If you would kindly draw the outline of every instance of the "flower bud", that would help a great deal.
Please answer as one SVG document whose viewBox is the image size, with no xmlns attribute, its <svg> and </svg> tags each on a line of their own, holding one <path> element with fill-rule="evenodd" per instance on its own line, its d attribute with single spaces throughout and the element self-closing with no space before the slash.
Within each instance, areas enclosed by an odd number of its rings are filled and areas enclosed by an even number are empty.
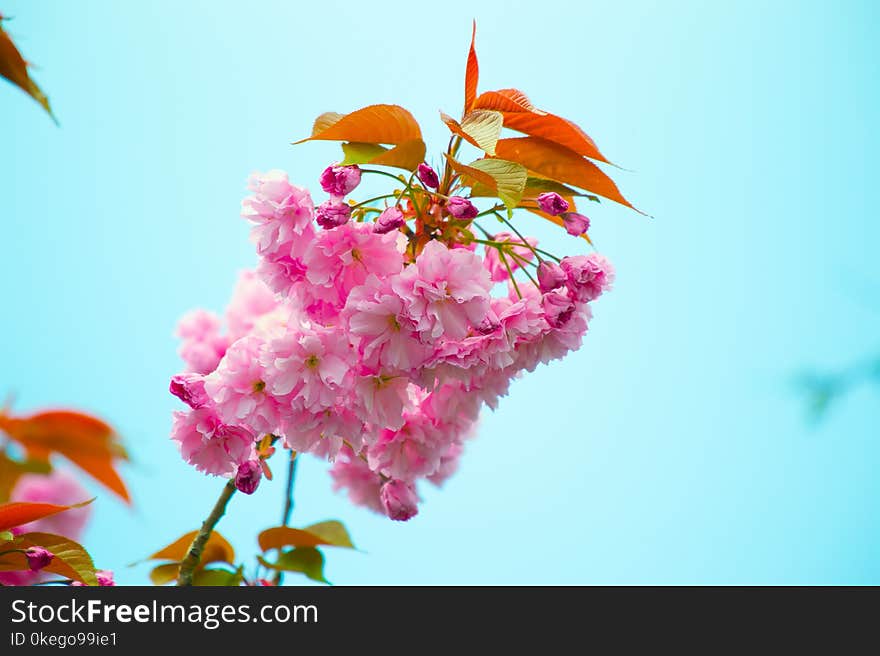
<svg viewBox="0 0 880 656">
<path fill-rule="evenodd" d="M 351 213 L 351 207 L 346 203 L 337 199 L 332 199 L 320 204 L 315 210 L 315 218 L 318 224 L 323 228 L 328 230 L 344 224 L 349 221 Z"/>
<path fill-rule="evenodd" d="M 420 163 L 417 168 L 417 176 L 424 186 L 433 189 L 437 189 L 439 186 L 439 178 L 436 172 L 432 167 L 425 163 Z"/>
<path fill-rule="evenodd" d="M 33 546 L 25 549 L 25 556 L 30 570 L 35 572 L 40 570 L 49 565 L 54 558 L 54 554 L 43 547 L 37 546 Z"/>
<path fill-rule="evenodd" d="M 205 390 L 204 376 L 199 374 L 191 373 L 183 373 L 172 376 L 169 388 L 170 392 L 193 409 L 198 409 L 208 404 L 210 400 Z"/>
<path fill-rule="evenodd" d="M 571 298 L 563 290 L 554 290 L 543 295 L 542 304 L 547 322 L 553 328 L 559 328 L 565 325 L 570 319 L 575 309 L 575 305 Z"/>
<path fill-rule="evenodd" d="M 322 173 L 320 177 L 320 185 L 325 192 L 335 197 L 342 197 L 347 195 L 357 187 L 361 180 L 361 171 L 357 165 L 334 165 L 326 168 Z"/>
<path fill-rule="evenodd" d="M 418 513 L 417 503 L 418 499 L 413 485 L 400 480 L 393 479 L 385 483 L 380 490 L 380 499 L 382 507 L 386 515 L 393 520 L 400 521 L 407 521 Z"/>
<path fill-rule="evenodd" d="M 543 293 L 551 291 L 565 284 L 567 277 L 565 271 L 557 264 L 553 262 L 545 260 L 540 263 L 537 269 L 537 274 L 540 290 Z"/>
<path fill-rule="evenodd" d="M 556 216 L 565 212 L 569 209 L 570 205 L 562 196 L 555 192 L 546 192 L 537 196 L 537 202 L 540 209 L 544 212 L 552 216 Z"/>
<path fill-rule="evenodd" d="M 262 476 L 262 467 L 258 461 L 250 460 L 243 463 L 238 467 L 235 479 L 236 488 L 243 493 L 249 495 L 254 493 L 258 486 Z"/>
<path fill-rule="evenodd" d="M 562 216 L 563 222 L 566 230 L 570 235 L 579 236 L 585 233 L 589 230 L 590 224 L 589 218 L 581 214 L 565 212 Z"/>
<path fill-rule="evenodd" d="M 460 219 L 473 219 L 479 214 L 477 207 L 468 199 L 458 196 L 451 196 L 446 203 L 446 210 L 454 217 Z"/>
<path fill-rule="evenodd" d="M 402 226 L 405 222 L 402 210 L 397 206 L 393 206 L 384 210 L 375 221 L 373 232 L 380 234 L 385 234 Z"/>
</svg>

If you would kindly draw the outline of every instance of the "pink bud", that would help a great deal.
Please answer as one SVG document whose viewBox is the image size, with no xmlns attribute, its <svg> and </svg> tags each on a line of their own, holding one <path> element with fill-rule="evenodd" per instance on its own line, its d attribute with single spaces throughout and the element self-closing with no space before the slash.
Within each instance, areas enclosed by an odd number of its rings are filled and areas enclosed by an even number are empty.
<svg viewBox="0 0 880 656">
<path fill-rule="evenodd" d="M 346 203 L 340 200 L 332 199 L 320 204 L 315 210 L 315 217 L 318 224 L 325 229 L 331 229 L 344 224 L 348 222 L 351 214 L 351 207 Z"/>
<path fill-rule="evenodd" d="M 389 518 L 398 521 L 407 521 L 418 513 L 417 503 L 418 499 L 413 485 L 400 480 L 393 479 L 385 483 L 380 490 L 380 500 L 384 511 Z"/>
<path fill-rule="evenodd" d="M 541 210 L 550 215 L 556 216 L 565 212 L 569 209 L 570 205 L 562 196 L 555 192 L 546 192 L 537 196 L 537 202 Z"/>
<path fill-rule="evenodd" d="M 439 187 L 439 179 L 435 170 L 430 166 L 425 163 L 419 163 L 417 170 L 417 176 L 425 187 L 436 189 Z"/>
<path fill-rule="evenodd" d="M 575 305 L 571 298 L 563 290 L 553 290 L 543 295 L 542 304 L 547 322 L 553 328 L 559 328 L 565 325 L 570 319 L 575 309 Z"/>
<path fill-rule="evenodd" d="M 540 290 L 544 294 L 565 284 L 567 278 L 564 270 L 556 263 L 545 260 L 540 263 L 537 269 L 537 274 Z"/>
<path fill-rule="evenodd" d="M 249 495 L 254 493 L 258 486 L 262 476 L 262 468 L 257 461 L 251 460 L 243 463 L 238 467 L 235 479 L 236 488 L 243 493 Z"/>
<path fill-rule="evenodd" d="M 40 570 L 49 565 L 54 558 L 54 554 L 43 547 L 37 546 L 33 546 L 25 549 L 25 554 L 29 569 L 35 572 Z"/>
<path fill-rule="evenodd" d="M 350 165 L 346 166 L 334 165 L 326 168 L 322 173 L 320 177 L 320 185 L 325 192 L 335 197 L 342 197 L 348 194 L 358 186 L 361 180 L 361 171 L 357 165 Z"/>
<path fill-rule="evenodd" d="M 467 199 L 459 196 L 452 196 L 447 201 L 446 208 L 451 215 L 459 219 L 473 219 L 479 214 L 477 207 Z"/>
<path fill-rule="evenodd" d="M 110 587 L 115 586 L 114 575 L 112 571 L 108 570 L 101 570 L 96 572 L 96 576 L 99 586 L 104 587 Z"/>
<path fill-rule="evenodd" d="M 385 234 L 402 226 L 405 222 L 402 210 L 397 206 L 393 206 L 384 210 L 375 221 L 373 232 L 380 234 Z"/>
<path fill-rule="evenodd" d="M 172 376 L 169 389 L 170 392 L 192 408 L 197 409 L 207 405 L 210 401 L 205 389 L 204 377 L 202 375 L 193 373 L 183 373 Z"/>
<path fill-rule="evenodd" d="M 564 213 L 562 217 L 565 228 L 570 235 L 579 236 L 587 232 L 590 226 L 590 219 L 583 215 L 576 213 Z"/>
</svg>

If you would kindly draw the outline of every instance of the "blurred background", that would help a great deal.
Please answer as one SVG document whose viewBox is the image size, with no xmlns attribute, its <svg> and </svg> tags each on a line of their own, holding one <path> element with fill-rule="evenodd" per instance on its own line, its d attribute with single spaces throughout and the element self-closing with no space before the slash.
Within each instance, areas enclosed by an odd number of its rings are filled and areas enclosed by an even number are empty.
<svg viewBox="0 0 880 656">
<path fill-rule="evenodd" d="M 478 435 L 444 490 L 426 489 L 420 516 L 402 525 L 372 514 L 332 492 L 326 463 L 306 458 L 299 467 L 294 525 L 337 517 L 347 524 L 360 552 L 328 551 L 327 577 L 336 584 L 880 583 L 880 495 L 877 387 L 855 383 L 818 422 L 811 420 L 802 372 L 841 372 L 880 353 L 880 267 L 875 253 L 880 234 L 870 190 L 876 182 L 880 108 L 879 5 L 872 1 L 717 2 L 684 1 L 419 3 L 149 2 L 2 0 L 7 29 L 36 69 L 31 73 L 50 98 L 60 128 L 22 91 L 0 82 L 0 289 L 2 301 L 0 393 L 15 392 L 17 411 L 61 405 L 92 411 L 118 426 L 135 461 L 123 471 L 135 497 L 132 511 L 100 488 L 84 544 L 121 584 L 146 584 L 149 566 L 126 567 L 200 524 L 223 483 L 200 475 L 181 460 L 168 436 L 175 400 L 167 391 L 168 378 L 180 368 L 173 331 L 178 316 L 195 305 L 222 312 L 238 271 L 257 262 L 238 211 L 248 173 L 285 168 L 295 183 L 315 187 L 322 168 L 339 157 L 337 143 L 288 144 L 309 133 L 315 115 L 382 102 L 402 104 L 417 116 L 436 159 L 448 135 L 436 111 L 459 114 L 471 20 L 477 18 L 482 90 L 516 86 L 543 108 L 577 121 L 624 170 L 614 174 L 625 194 L 652 219 L 609 203 L 585 206 L 593 221 L 592 238 L 619 270 L 615 292 L 600 299 L 583 349 L 516 382 L 496 413 L 486 412 Z M 280 522 L 283 475 L 251 497 L 237 496 L 219 527 L 250 564 L 257 531 Z M 584 244 L 526 214 L 517 223 L 555 253 L 584 250 Z"/>
</svg>

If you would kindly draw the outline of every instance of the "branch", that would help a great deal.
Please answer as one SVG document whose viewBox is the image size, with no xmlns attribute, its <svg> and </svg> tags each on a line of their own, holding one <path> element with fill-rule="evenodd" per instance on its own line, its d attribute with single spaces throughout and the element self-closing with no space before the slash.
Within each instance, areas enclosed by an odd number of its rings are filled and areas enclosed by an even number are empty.
<svg viewBox="0 0 880 656">
<path fill-rule="evenodd" d="M 286 498 L 284 508 L 282 515 L 282 525 L 287 526 L 294 507 L 293 489 L 294 485 L 296 470 L 297 454 L 295 451 L 291 451 L 288 468 L 286 488 Z M 274 584 L 279 587 L 283 581 L 283 571 L 277 570 L 274 575 Z"/>
<path fill-rule="evenodd" d="M 234 477 L 228 481 L 210 514 L 204 522 L 189 548 L 185 558 L 181 563 L 177 586 L 191 586 L 194 572 L 200 562 L 203 550 L 215 527 L 225 513 L 227 504 L 236 490 Z"/>
</svg>

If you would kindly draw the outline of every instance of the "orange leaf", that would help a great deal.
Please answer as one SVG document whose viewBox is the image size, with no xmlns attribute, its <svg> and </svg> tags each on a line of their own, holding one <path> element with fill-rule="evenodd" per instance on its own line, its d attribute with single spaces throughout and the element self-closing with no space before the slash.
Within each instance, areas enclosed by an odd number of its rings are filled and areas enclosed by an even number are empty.
<svg viewBox="0 0 880 656">
<path fill-rule="evenodd" d="M 612 200 L 644 214 L 632 206 L 623 196 L 613 181 L 593 163 L 585 159 L 572 150 L 548 140 L 536 137 L 519 137 L 499 140 L 496 146 L 496 153 L 498 157 L 519 163 L 540 176 L 566 184 L 572 185 Z"/>
<path fill-rule="evenodd" d="M 27 70 L 27 63 L 23 58 L 8 34 L 0 26 L 0 76 L 4 77 L 20 88 L 37 101 L 47 112 L 54 121 L 55 119 L 50 107 L 48 99 L 35 82 L 31 79 Z"/>
<path fill-rule="evenodd" d="M 479 70 L 478 61 L 475 49 L 475 42 L 476 22 L 473 21 L 472 38 L 468 55 L 466 69 L 465 82 L 464 115 L 473 107 L 476 96 L 479 74 Z"/>
<path fill-rule="evenodd" d="M 360 109 L 345 115 L 330 113 L 322 114 L 316 121 L 311 136 L 295 143 L 300 143 L 311 140 L 321 140 L 397 144 L 415 140 L 421 140 L 422 135 L 418 124 L 410 112 L 396 105 L 377 104 Z"/>
<path fill-rule="evenodd" d="M 124 450 L 119 443 L 115 431 L 105 422 L 93 416 L 73 411 L 46 411 L 26 417 L 14 417 L 0 416 L 0 427 L 24 447 L 31 456 L 47 460 L 52 452 L 59 453 L 81 468 L 124 500 L 130 503 L 130 495 L 114 467 L 114 460 L 126 458 Z"/>
<path fill-rule="evenodd" d="M 205 545 L 200 562 L 200 567 L 212 562 L 221 562 L 234 563 L 235 553 L 231 544 L 218 532 L 214 530 Z M 191 531 L 149 557 L 147 560 L 167 560 L 179 562 L 184 559 L 198 531 Z"/>
<path fill-rule="evenodd" d="M 258 537 L 258 542 L 261 550 L 265 552 L 272 549 L 279 549 L 290 546 L 298 548 L 311 548 L 323 545 L 352 548 L 354 547 L 346 529 L 339 521 L 331 520 L 322 522 L 300 529 L 293 528 L 286 526 L 279 526 L 267 529 L 261 532 Z"/>
<path fill-rule="evenodd" d="M 545 113 L 535 107 L 524 93 L 514 88 L 484 92 L 474 101 L 473 109 L 485 109 L 506 112 L 529 112 L 544 116 Z"/>
<path fill-rule="evenodd" d="M 0 505 L 0 531 L 8 530 L 70 509 L 84 506 L 92 502 L 89 500 L 82 503 L 70 505 L 64 505 L 44 503 L 14 502 Z"/>
<path fill-rule="evenodd" d="M 420 139 L 416 139 L 404 142 L 385 152 L 369 160 L 369 164 L 388 166 L 400 168 L 411 171 L 416 169 L 420 163 L 424 161 L 426 150 L 425 143 Z"/>
<path fill-rule="evenodd" d="M 475 108 L 496 110 L 503 113 L 505 127 L 536 137 L 540 137 L 566 147 L 580 155 L 604 162 L 608 162 L 595 143 L 584 131 L 575 124 L 561 117 L 536 109 L 523 93 L 515 89 L 500 89 L 502 90 L 485 92 L 478 97 L 475 103 Z"/>
<path fill-rule="evenodd" d="M 608 161 L 600 151 L 593 140 L 574 123 L 553 114 L 541 114 L 522 112 L 509 112 L 504 114 L 504 126 L 535 137 L 543 138 L 568 148 L 579 155 L 607 163 Z"/>
</svg>

